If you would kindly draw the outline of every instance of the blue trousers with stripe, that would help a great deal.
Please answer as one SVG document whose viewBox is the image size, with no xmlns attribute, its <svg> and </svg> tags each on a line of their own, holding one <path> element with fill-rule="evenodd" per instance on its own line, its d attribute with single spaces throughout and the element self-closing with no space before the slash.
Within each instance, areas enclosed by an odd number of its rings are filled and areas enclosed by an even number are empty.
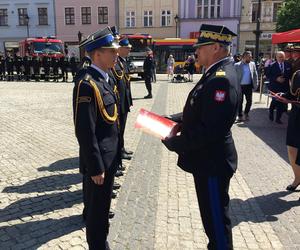
<svg viewBox="0 0 300 250">
<path fill-rule="evenodd" d="M 208 249 L 218 250 L 222 250 L 233 249 L 232 240 L 232 234 L 231 221 L 229 215 L 229 203 L 230 199 L 228 193 L 231 176 L 202 176 L 195 173 L 194 178 L 195 186 L 203 225 L 207 236 L 209 240 Z"/>
</svg>

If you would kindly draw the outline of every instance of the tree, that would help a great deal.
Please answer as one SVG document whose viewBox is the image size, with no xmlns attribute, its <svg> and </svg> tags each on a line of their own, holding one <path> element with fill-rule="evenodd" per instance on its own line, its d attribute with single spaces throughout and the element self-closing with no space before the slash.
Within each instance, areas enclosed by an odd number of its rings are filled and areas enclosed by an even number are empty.
<svg viewBox="0 0 300 250">
<path fill-rule="evenodd" d="M 278 32 L 282 32 L 294 29 L 296 29 L 300 28 L 300 17 L 299 13 L 300 9 L 300 0 L 285 0 L 284 3 L 277 13 L 278 15 L 276 27 L 276 31 Z"/>
</svg>

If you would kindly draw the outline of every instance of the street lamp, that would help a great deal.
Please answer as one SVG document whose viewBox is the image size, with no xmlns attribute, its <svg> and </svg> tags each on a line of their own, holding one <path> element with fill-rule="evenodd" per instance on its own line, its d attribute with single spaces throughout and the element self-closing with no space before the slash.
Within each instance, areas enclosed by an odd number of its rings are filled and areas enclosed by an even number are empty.
<svg viewBox="0 0 300 250">
<path fill-rule="evenodd" d="M 257 29 L 252 32 L 255 34 L 255 63 L 257 64 L 259 60 L 259 39 L 261 35 L 262 31 L 260 28 L 261 18 L 261 0 L 259 0 L 258 5 L 257 13 L 256 28 Z"/>
<path fill-rule="evenodd" d="M 176 26 L 176 39 L 178 36 L 178 24 L 180 20 L 180 18 L 177 13 L 174 18 L 174 19 Z"/>
<path fill-rule="evenodd" d="M 27 38 L 29 38 L 29 19 L 30 19 L 28 15 L 25 16 L 27 31 Z"/>
<path fill-rule="evenodd" d="M 82 40 L 82 38 L 83 32 L 82 34 L 79 30 L 77 35 L 78 37 L 78 42 L 79 46 Z M 79 54 L 80 60 L 81 60 L 83 56 L 83 52 L 81 47 L 79 47 Z"/>
</svg>

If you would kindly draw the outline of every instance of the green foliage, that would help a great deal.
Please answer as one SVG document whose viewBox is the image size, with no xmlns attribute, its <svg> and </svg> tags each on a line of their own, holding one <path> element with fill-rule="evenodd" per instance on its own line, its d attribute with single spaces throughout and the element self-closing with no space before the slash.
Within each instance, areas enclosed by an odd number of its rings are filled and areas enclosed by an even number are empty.
<svg viewBox="0 0 300 250">
<path fill-rule="evenodd" d="M 278 32 L 282 32 L 294 29 L 296 29 L 300 28 L 300 0 L 285 0 L 283 6 L 279 9 L 278 13 L 278 17 L 276 27 L 276 31 Z"/>
</svg>

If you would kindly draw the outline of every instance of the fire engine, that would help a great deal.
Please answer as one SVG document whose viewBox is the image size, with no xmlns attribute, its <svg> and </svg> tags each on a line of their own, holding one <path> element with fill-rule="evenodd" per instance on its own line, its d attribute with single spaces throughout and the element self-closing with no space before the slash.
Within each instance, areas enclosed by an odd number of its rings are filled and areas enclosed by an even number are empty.
<svg viewBox="0 0 300 250">
<path fill-rule="evenodd" d="M 19 50 L 20 56 L 43 57 L 47 56 L 48 57 L 56 57 L 60 58 L 64 56 L 63 49 L 63 45 L 62 41 L 57 39 L 54 37 L 39 37 L 35 38 L 28 38 L 19 42 Z"/>
</svg>

